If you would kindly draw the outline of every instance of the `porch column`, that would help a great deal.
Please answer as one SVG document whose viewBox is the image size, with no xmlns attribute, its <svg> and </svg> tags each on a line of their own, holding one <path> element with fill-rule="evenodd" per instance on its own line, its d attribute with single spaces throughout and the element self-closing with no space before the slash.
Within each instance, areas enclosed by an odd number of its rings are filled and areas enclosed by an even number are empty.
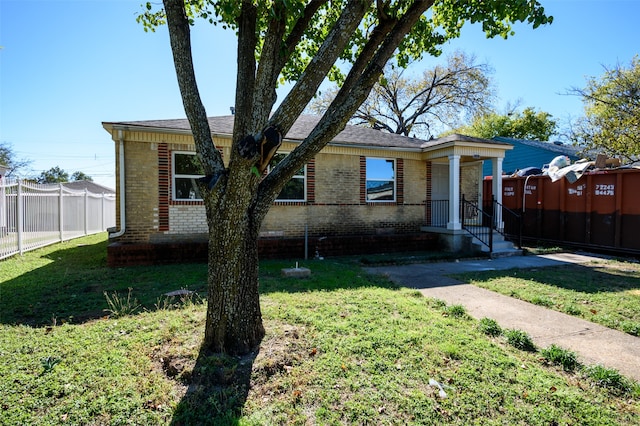
<svg viewBox="0 0 640 426">
<path fill-rule="evenodd" d="M 447 229 L 458 230 L 462 229 L 460 218 L 460 155 L 448 155 L 449 163 L 449 221 L 447 224 Z"/>
<path fill-rule="evenodd" d="M 502 206 L 503 187 L 502 189 L 502 169 L 503 157 L 492 158 L 492 169 L 493 173 L 492 178 L 492 192 L 495 199 Z M 504 229 L 504 225 L 502 217 L 502 209 L 500 208 L 495 211 L 494 224 L 496 226 L 500 229 Z"/>
<path fill-rule="evenodd" d="M 492 158 L 492 191 L 493 195 L 498 202 L 502 205 L 502 197 L 503 193 L 502 186 L 502 169 L 503 157 L 498 157 L 496 158 Z"/>
</svg>

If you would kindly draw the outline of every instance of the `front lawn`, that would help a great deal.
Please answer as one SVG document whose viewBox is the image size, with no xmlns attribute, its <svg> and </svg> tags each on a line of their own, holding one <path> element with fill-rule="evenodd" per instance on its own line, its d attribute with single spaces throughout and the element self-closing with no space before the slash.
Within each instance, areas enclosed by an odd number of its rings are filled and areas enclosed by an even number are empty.
<svg viewBox="0 0 640 426">
<path fill-rule="evenodd" d="M 582 265 L 572 265 L 534 269 L 503 271 L 487 271 L 461 274 L 455 277 L 483 288 L 585 319 L 592 322 L 636 336 L 640 336 L 640 263 L 632 260 L 607 260 L 603 259 Z"/>
<path fill-rule="evenodd" d="M 46 248 L 0 262 L 0 424 L 141 425 L 252 425 L 433 424 L 634 425 L 640 423 L 640 386 L 610 372 L 577 367 L 566 370 L 557 360 L 568 358 L 561 348 L 537 352 L 517 349 L 487 321 L 472 320 L 461 307 L 422 297 L 418 291 L 398 288 L 381 277 L 366 275 L 353 261 L 331 260 L 303 262 L 313 271 L 310 279 L 282 278 L 279 270 L 294 263 L 269 261 L 261 263 L 262 312 L 267 333 L 258 352 L 238 359 L 200 352 L 204 323 L 205 264 L 108 269 L 105 265 L 105 235 L 89 237 Z M 184 288 L 197 293 L 168 299 L 163 293 Z M 120 304 L 118 310 L 108 304 L 104 291 Z"/>
</svg>

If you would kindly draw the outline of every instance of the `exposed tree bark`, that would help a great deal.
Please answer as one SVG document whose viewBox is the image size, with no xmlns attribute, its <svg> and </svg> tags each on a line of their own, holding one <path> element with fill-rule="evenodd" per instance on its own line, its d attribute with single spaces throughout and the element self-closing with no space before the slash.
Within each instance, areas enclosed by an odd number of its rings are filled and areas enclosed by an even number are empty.
<svg viewBox="0 0 640 426">
<path fill-rule="evenodd" d="M 235 25 L 238 35 L 238 69 L 233 140 L 229 165 L 225 171 L 220 155 L 213 145 L 205 109 L 198 93 L 192 61 L 189 34 L 189 24 L 183 0 L 164 0 L 165 10 L 178 81 L 186 113 L 192 129 L 197 150 L 209 179 L 201 187 L 207 214 L 209 239 L 208 304 L 203 350 L 233 354 L 244 354 L 256 347 L 264 336 L 258 290 L 258 239 L 261 223 L 279 192 L 296 171 L 315 156 L 330 140 L 342 130 L 378 80 L 387 62 L 425 11 L 433 5 L 433 0 L 416 0 L 409 2 L 382 0 L 368 0 L 348 0 L 327 32 L 310 62 L 278 109 L 269 116 L 276 100 L 275 92 L 278 77 L 297 48 L 315 15 L 329 0 L 311 0 L 300 11 L 286 1 L 268 2 L 242 1 Z M 252 172 L 261 156 L 252 149 L 268 127 L 275 128 L 283 135 L 287 133 L 352 40 L 367 13 L 376 11 L 377 24 L 367 36 L 336 99 L 307 138 L 265 177 Z M 255 56 L 259 33 L 264 37 L 257 66 Z M 161 14 L 150 14 L 147 23 L 151 27 L 163 18 Z M 237 4 L 229 1 L 221 7 L 232 8 Z M 262 16 L 258 13 L 267 6 L 272 8 Z M 478 7 L 485 7 L 481 1 Z"/>
</svg>

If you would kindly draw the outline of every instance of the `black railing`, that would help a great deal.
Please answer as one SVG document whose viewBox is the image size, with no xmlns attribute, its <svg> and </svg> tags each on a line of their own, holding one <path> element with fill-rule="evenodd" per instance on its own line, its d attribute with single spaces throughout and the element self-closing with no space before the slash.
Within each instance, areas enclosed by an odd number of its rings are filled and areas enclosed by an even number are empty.
<svg viewBox="0 0 640 426">
<path fill-rule="evenodd" d="M 461 202 L 461 218 L 462 228 L 464 229 L 489 248 L 490 253 L 493 249 L 493 228 L 492 224 L 494 223 L 493 210 L 492 208 L 490 212 L 488 212 L 480 208 L 477 203 L 471 201 L 467 201 L 463 194 Z"/>
<path fill-rule="evenodd" d="M 431 227 L 446 228 L 447 226 L 449 215 L 449 200 L 429 200 L 426 204 L 425 219 L 426 217 L 426 225 Z"/>
<path fill-rule="evenodd" d="M 500 224 L 494 228 L 503 235 L 507 239 L 517 244 L 518 249 L 522 249 L 522 216 L 518 213 L 506 207 L 498 202 L 494 198 L 493 205 L 497 207 L 494 209 L 502 214 L 497 221 L 496 219 L 496 224 Z"/>
<path fill-rule="evenodd" d="M 462 227 L 492 251 L 493 247 L 493 230 L 497 231 L 507 239 L 515 243 L 520 250 L 522 246 L 522 215 L 502 205 L 494 199 L 487 200 L 480 209 L 478 202 L 466 200 L 463 194 L 460 204 L 460 212 Z M 426 205 L 425 217 L 427 226 L 441 228 L 446 228 L 449 220 L 449 200 L 429 200 Z"/>
</svg>

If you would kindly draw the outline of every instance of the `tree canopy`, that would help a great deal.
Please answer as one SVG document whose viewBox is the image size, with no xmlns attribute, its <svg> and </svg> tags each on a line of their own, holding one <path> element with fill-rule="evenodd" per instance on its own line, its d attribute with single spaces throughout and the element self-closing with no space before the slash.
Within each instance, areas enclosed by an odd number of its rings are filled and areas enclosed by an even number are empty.
<svg viewBox="0 0 640 426">
<path fill-rule="evenodd" d="M 584 116 L 573 123 L 570 134 L 570 138 L 573 142 L 589 151 L 603 152 L 611 156 L 618 156 L 632 162 L 640 160 L 640 57 L 636 56 L 630 62 L 628 66 L 619 64 L 610 70 L 606 68 L 602 76 L 589 78 L 586 87 L 582 89 L 573 88 L 571 93 L 582 97 L 584 108 Z"/>
<path fill-rule="evenodd" d="M 367 97 L 391 58 L 401 67 L 425 55 L 440 55 L 443 43 L 459 35 L 464 22 L 479 22 L 488 37 L 511 36 L 514 22 L 526 22 L 535 27 L 553 21 L 536 0 L 488 0 L 484 1 L 432 0 L 262 0 L 164 0 L 162 10 L 149 3 L 138 18 L 148 30 L 167 24 L 178 84 L 198 155 L 207 177 L 200 185 L 209 227 L 208 309 L 203 348 L 209 351 L 239 354 L 247 353 L 259 343 L 264 335 L 258 295 L 258 259 L 257 240 L 261 224 L 273 202 L 289 179 L 341 131 Z M 233 143 L 227 164 L 213 143 L 205 108 L 199 94 L 193 62 L 189 27 L 201 18 L 210 23 L 234 30 L 237 35 L 237 70 Z M 260 172 L 268 159 L 257 148 L 267 143 L 275 149 L 316 94 L 321 83 L 328 78 L 338 82 L 340 87 L 334 99 L 311 132 L 300 144 L 265 175 Z M 276 107 L 276 87 L 284 81 L 292 81 L 293 87 Z M 215 42 L 207 54 L 214 52 Z"/>
<path fill-rule="evenodd" d="M 405 77 L 404 70 L 390 66 L 386 68 L 384 74 L 376 84 L 367 99 L 357 111 L 352 120 L 353 124 L 365 126 L 391 133 L 420 137 L 427 139 L 444 127 L 455 127 L 464 119 L 488 111 L 494 99 L 493 83 L 490 75 L 493 71 L 489 65 L 477 62 L 476 56 L 457 51 L 447 55 L 445 63 L 423 71 L 421 76 L 416 78 Z M 316 113 L 324 112 L 337 92 L 337 88 L 325 92 L 312 103 L 310 110 Z"/>
<path fill-rule="evenodd" d="M 494 112 L 482 115 L 476 116 L 469 125 L 463 126 L 446 133 L 461 133 L 466 135 L 489 139 L 499 136 L 542 141 L 548 141 L 551 136 L 557 132 L 557 124 L 550 113 L 539 111 L 536 112 L 532 107 L 527 107 L 521 112 L 512 112 L 505 114 L 501 114 Z"/>
<path fill-rule="evenodd" d="M 72 181 L 86 180 L 90 181 L 94 180 L 91 177 L 80 171 L 77 171 L 72 174 L 70 179 L 69 174 L 58 166 L 55 166 L 48 170 L 43 172 L 36 178 L 36 182 L 42 184 L 62 183 Z"/>
</svg>

